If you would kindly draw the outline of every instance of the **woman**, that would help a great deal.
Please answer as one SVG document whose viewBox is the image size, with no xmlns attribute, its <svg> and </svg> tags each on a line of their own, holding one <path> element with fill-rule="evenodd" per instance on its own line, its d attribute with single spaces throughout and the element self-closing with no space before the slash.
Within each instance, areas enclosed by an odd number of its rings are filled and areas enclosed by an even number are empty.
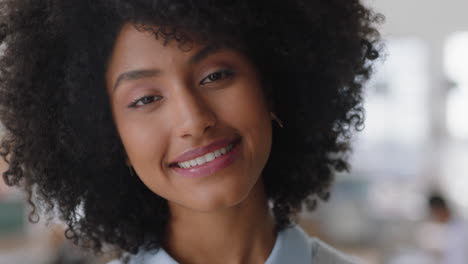
<svg viewBox="0 0 468 264">
<path fill-rule="evenodd" d="M 84 247 L 100 253 L 107 244 L 128 253 L 119 263 L 352 263 L 349 259 L 316 239 L 308 239 L 300 228 L 294 225 L 294 217 L 304 203 L 313 208 L 318 199 L 326 200 L 333 173 L 347 169 L 345 155 L 349 150 L 350 133 L 363 124 L 362 85 L 369 77 L 372 61 L 378 57 L 376 46 L 378 34 L 374 27 L 379 18 L 356 0 L 300 1 L 238 1 L 96 0 L 82 1 L 11 0 L 2 2 L 1 17 L 4 53 L 1 59 L 0 119 L 8 132 L 1 142 L 1 153 L 10 166 L 3 176 L 7 185 L 24 187 L 33 208 L 29 219 L 37 221 L 38 209 L 48 212 L 55 210 L 68 225 L 67 238 Z"/>
</svg>

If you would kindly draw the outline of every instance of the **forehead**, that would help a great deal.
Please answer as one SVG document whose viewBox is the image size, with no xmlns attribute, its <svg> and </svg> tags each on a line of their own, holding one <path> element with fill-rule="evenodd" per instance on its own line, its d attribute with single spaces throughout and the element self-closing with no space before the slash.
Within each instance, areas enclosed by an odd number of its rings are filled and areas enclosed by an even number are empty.
<svg viewBox="0 0 468 264">
<path fill-rule="evenodd" d="M 182 47 L 180 42 L 174 40 L 170 41 L 166 41 L 162 38 L 157 38 L 152 30 L 140 30 L 131 24 L 125 24 L 120 31 L 115 41 L 114 46 L 108 64 L 106 74 L 106 78 L 109 90 L 121 73 L 126 72 L 144 69 L 156 69 L 159 71 L 184 63 L 188 62 L 193 53 L 200 49 L 202 46 L 194 42 L 186 43 Z M 186 45 L 190 45 L 189 49 Z"/>
<path fill-rule="evenodd" d="M 213 41 L 201 43 L 196 41 L 194 37 L 189 34 L 184 35 L 182 39 L 167 39 L 157 35 L 157 28 L 146 28 L 143 30 L 129 23 L 123 26 L 116 39 L 113 50 L 110 57 L 106 73 L 106 77 L 107 87 L 109 91 L 114 90 L 122 80 L 134 79 L 137 76 L 153 76 L 163 74 L 167 72 L 182 72 L 179 70 L 188 70 L 193 65 L 216 53 L 216 60 L 230 61 L 232 63 L 247 63 L 249 60 L 239 45 L 228 44 L 222 41 Z"/>
</svg>

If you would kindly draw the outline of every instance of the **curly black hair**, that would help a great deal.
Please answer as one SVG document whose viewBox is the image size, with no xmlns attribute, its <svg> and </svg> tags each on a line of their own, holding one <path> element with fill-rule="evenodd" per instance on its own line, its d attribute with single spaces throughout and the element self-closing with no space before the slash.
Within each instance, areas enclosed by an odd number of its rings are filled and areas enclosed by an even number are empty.
<svg viewBox="0 0 468 264">
<path fill-rule="evenodd" d="M 113 245 L 122 250 L 135 253 L 139 247 L 159 248 L 166 229 L 169 213 L 167 201 L 149 190 L 138 177 L 130 177 L 125 161 L 125 152 L 114 122 L 105 85 L 105 73 L 114 42 L 122 26 L 129 21 L 142 30 L 152 30 L 156 37 L 179 42 L 181 48 L 194 41 L 198 43 L 227 43 L 242 50 L 258 69 L 275 111 L 285 124 L 283 129 L 274 126 L 271 154 L 263 173 L 265 187 L 279 230 L 291 224 L 304 202 L 312 207 L 319 200 L 326 200 L 334 172 L 348 170 L 347 154 L 350 150 L 350 135 L 363 127 L 364 114 L 362 93 L 364 83 L 372 72 L 372 61 L 379 57 L 380 38 L 376 27 L 383 18 L 356 0 L 256 0 L 221 1 L 217 0 L 7 0 L 0 3 L 0 38 L 3 51 L 0 61 L 0 119 L 7 131 L 1 140 L 0 154 L 10 166 L 3 176 L 7 185 L 21 187 L 27 192 L 32 209 L 29 221 L 36 221 L 40 213 L 58 212 L 58 216 L 69 225 L 65 235 L 77 244 L 100 253 L 105 245 Z"/>
</svg>

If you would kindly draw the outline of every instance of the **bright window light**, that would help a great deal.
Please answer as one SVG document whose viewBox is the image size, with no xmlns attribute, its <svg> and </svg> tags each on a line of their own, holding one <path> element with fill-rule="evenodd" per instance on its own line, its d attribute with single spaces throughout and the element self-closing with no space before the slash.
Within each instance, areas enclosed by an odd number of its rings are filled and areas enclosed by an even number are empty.
<svg viewBox="0 0 468 264">
<path fill-rule="evenodd" d="M 448 95 L 447 110 L 447 127 L 450 134 L 455 138 L 463 140 L 468 140 L 468 69 L 468 32 L 460 32 L 451 34 L 445 43 L 444 58 L 444 66 L 447 77 L 456 84 L 456 85 Z"/>
<path fill-rule="evenodd" d="M 369 84 L 369 88 L 366 97 L 366 127 L 363 132 L 365 140 L 373 142 L 389 142 L 400 145 L 407 146 L 419 146 L 425 144 L 428 133 L 427 100 L 428 95 L 429 77 L 427 66 L 428 64 L 428 54 L 426 43 L 419 39 L 413 38 L 402 38 L 400 39 L 391 39 L 386 43 L 387 48 L 386 53 L 388 54 L 383 65 L 377 70 L 376 74 Z"/>
</svg>

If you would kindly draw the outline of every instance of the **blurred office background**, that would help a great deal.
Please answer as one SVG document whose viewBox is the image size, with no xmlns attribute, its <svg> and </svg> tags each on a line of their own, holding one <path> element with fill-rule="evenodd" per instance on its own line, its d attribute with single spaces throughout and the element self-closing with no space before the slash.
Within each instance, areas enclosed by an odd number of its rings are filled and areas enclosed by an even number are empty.
<svg viewBox="0 0 468 264">
<path fill-rule="evenodd" d="M 429 193 L 435 191 L 444 196 L 452 211 L 451 219 L 457 219 L 461 226 L 459 234 L 463 239 L 463 226 L 468 216 L 468 0 L 410 0 L 365 0 L 369 5 L 385 15 L 387 21 L 380 27 L 385 41 L 385 60 L 379 62 L 375 76 L 368 86 L 366 92 L 366 127 L 355 139 L 351 173 L 337 175 L 337 180 L 329 203 L 321 204 L 318 210 L 311 213 L 303 212 L 300 222 L 309 233 L 320 238 L 345 251 L 360 257 L 364 263 L 375 264 L 422 264 L 441 263 L 447 246 L 448 223 L 438 222 L 430 217 L 427 202 Z M 59 223 L 31 225 L 26 220 L 29 208 L 21 194 L 3 186 L 1 181 L 0 186 L 0 264 L 73 263 L 103 263 L 106 256 L 96 260 L 85 256 L 63 240 L 63 226 Z"/>
<path fill-rule="evenodd" d="M 468 212 L 468 1 L 462 0 L 434 1 L 421 0 L 403 1 L 367 0 L 368 4 L 386 16 L 386 21 L 381 28 L 386 47 L 386 59 L 377 68 L 376 75 L 367 87 L 366 102 L 366 128 L 356 137 L 352 159 L 352 169 L 350 173 L 339 175 L 329 204 L 323 205 L 317 213 L 305 213 L 302 221 L 312 226 L 311 233 L 318 232 L 329 242 L 364 259 L 368 263 L 402 264 L 459 263 L 468 263 L 467 254 L 461 262 L 444 262 L 446 252 L 461 250 L 468 253 L 466 222 Z M 438 221 L 429 215 L 428 196 L 435 191 L 444 196 L 452 211 L 451 221 Z M 450 238 L 453 222 L 457 222 L 457 237 Z M 458 241 L 458 248 L 451 248 L 454 240 Z"/>
</svg>

